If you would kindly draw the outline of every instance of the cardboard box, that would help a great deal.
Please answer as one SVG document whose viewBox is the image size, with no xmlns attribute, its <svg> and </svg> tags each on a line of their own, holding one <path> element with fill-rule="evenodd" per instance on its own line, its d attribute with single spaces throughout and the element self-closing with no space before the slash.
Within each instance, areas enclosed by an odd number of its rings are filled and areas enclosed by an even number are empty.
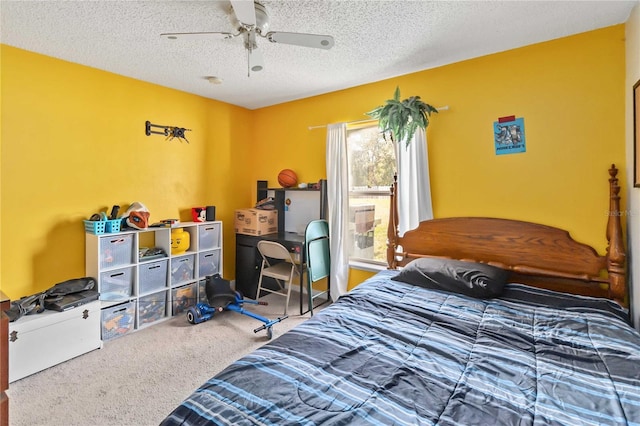
<svg viewBox="0 0 640 426">
<path fill-rule="evenodd" d="M 278 232 L 278 223 L 277 210 L 264 210 L 249 208 L 251 209 L 246 209 L 236 210 L 235 215 L 235 232 L 241 234 L 259 236 Z"/>
<path fill-rule="evenodd" d="M 375 205 L 360 205 L 356 206 L 350 206 L 350 222 L 355 223 L 356 233 L 361 234 L 365 233 L 373 229 L 375 225 Z"/>
</svg>

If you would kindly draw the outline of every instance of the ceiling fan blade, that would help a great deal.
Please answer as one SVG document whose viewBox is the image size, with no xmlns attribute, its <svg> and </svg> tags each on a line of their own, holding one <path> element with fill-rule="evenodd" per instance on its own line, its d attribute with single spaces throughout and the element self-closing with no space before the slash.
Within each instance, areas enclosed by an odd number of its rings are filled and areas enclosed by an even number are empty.
<svg viewBox="0 0 640 426">
<path fill-rule="evenodd" d="M 256 26 L 256 15 L 254 1 L 252 0 L 230 0 L 232 6 L 237 19 L 240 23 L 246 26 Z"/>
<path fill-rule="evenodd" d="M 235 34 L 224 32 L 191 32 L 187 33 L 165 33 L 161 34 L 161 37 L 172 40 L 179 39 L 185 39 L 190 38 L 192 39 L 197 38 L 201 39 L 205 38 L 216 39 L 228 39 L 237 36 L 237 34 Z"/>
<path fill-rule="evenodd" d="M 248 58 L 249 70 L 253 72 L 257 72 L 264 69 L 264 60 L 261 51 L 256 48 L 248 51 Z"/>
<path fill-rule="evenodd" d="M 331 49 L 334 44 L 334 40 L 332 36 L 301 33 L 281 32 L 270 32 L 265 36 L 270 42 L 310 47 L 324 49 Z"/>
</svg>

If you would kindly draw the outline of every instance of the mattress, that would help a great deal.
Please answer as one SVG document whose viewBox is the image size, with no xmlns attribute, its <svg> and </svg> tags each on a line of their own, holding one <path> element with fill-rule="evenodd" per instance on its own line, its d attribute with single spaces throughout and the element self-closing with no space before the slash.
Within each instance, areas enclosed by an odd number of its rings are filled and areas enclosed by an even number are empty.
<svg viewBox="0 0 640 426">
<path fill-rule="evenodd" d="M 162 425 L 194 425 L 213 424 L 236 425 L 313 425 L 324 424 L 359 425 L 640 425 L 640 334 L 626 323 L 627 313 L 612 301 L 575 296 L 509 283 L 499 298 L 479 299 L 444 291 L 427 289 L 391 280 L 396 271 L 382 271 L 302 324 L 232 364 L 206 382 L 164 419 Z"/>
</svg>

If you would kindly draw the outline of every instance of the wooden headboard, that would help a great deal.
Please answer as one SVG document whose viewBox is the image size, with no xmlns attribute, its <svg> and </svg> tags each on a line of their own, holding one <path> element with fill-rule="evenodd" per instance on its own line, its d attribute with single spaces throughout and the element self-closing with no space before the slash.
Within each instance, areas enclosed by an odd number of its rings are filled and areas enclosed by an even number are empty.
<svg viewBox="0 0 640 426">
<path fill-rule="evenodd" d="M 625 251 L 621 228 L 619 187 L 617 176 L 618 170 L 613 164 L 609 170 L 609 214 L 606 232 L 608 244 L 606 254 L 600 256 L 592 246 L 575 241 L 567 231 L 546 225 L 507 219 L 480 217 L 463 217 L 441 218 L 421 222 L 417 228 L 406 232 L 401 238 L 398 233 L 397 181 L 392 185 L 388 234 L 387 260 L 390 270 L 405 265 L 414 259 L 422 257 L 439 257 L 473 261 L 492 264 L 511 271 L 510 281 L 576 294 L 604 297 L 614 300 L 627 307 L 627 293 L 625 269 Z"/>
</svg>

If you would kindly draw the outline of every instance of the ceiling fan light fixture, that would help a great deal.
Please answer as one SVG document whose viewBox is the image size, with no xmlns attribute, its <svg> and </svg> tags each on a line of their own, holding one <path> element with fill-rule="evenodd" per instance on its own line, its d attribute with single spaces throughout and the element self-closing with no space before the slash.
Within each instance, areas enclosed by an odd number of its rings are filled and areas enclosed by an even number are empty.
<svg viewBox="0 0 640 426">
<path fill-rule="evenodd" d="M 327 50 L 332 48 L 334 44 L 333 36 L 316 34 L 274 31 L 267 32 L 269 25 L 269 16 L 266 8 L 260 0 L 229 0 L 230 4 L 228 11 L 232 24 L 236 30 L 235 33 L 215 31 L 207 32 L 161 33 L 162 38 L 173 40 L 194 38 L 193 39 L 213 38 L 218 39 L 230 39 L 238 37 L 242 37 L 247 55 L 247 76 L 249 77 L 252 71 L 257 72 L 264 70 L 264 60 L 257 42 L 258 37 L 266 39 L 272 43 L 293 45 Z M 220 84 L 222 80 L 214 76 L 204 78 L 213 84 Z"/>
<path fill-rule="evenodd" d="M 264 70 L 264 60 L 261 51 L 256 48 L 255 49 L 247 50 L 248 70 L 248 76 L 250 76 L 251 72 L 258 72 Z"/>
</svg>

